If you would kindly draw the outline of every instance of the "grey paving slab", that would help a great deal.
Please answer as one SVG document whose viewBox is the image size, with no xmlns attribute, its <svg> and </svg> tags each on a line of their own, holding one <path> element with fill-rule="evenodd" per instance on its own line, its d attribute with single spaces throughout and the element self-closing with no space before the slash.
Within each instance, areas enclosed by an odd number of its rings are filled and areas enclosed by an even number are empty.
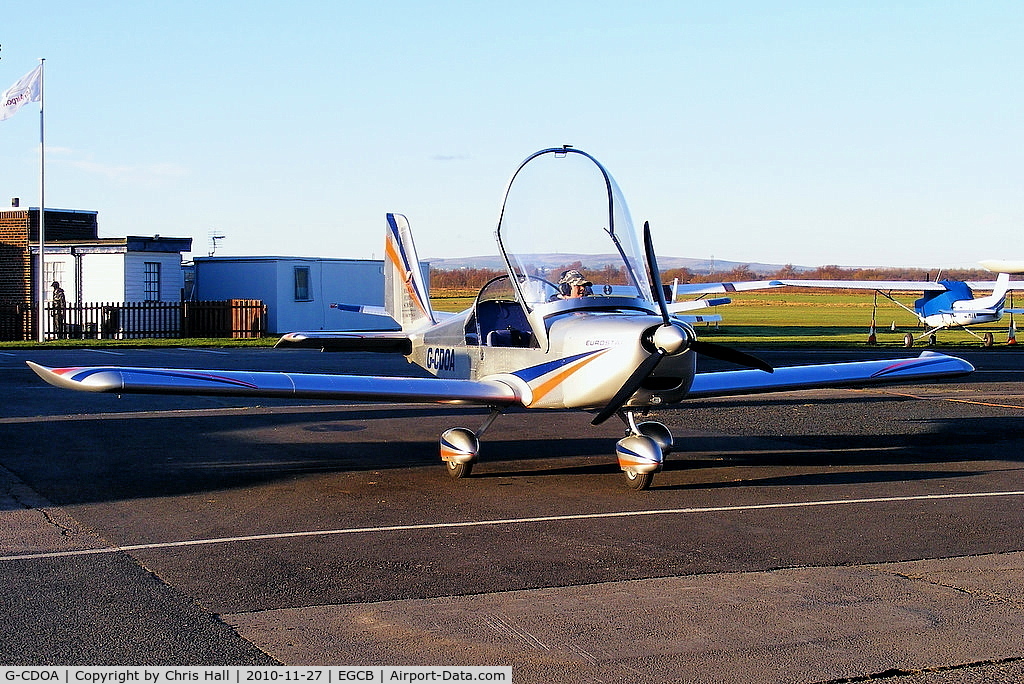
<svg viewBox="0 0 1024 684">
<path fill-rule="evenodd" d="M 981 677 L 986 663 L 1002 673 L 1020 670 L 1014 660 L 1023 656 L 1024 553 L 1013 553 L 969 558 L 847 567 L 798 568 L 764 572 L 702 575 L 434 599 L 298 608 L 224 617 L 241 634 L 284 663 L 512 665 L 516 682 L 723 682 L 740 683 L 853 681 L 883 674 L 918 672 L 939 682 L 956 681 L 957 672 Z"/>
</svg>

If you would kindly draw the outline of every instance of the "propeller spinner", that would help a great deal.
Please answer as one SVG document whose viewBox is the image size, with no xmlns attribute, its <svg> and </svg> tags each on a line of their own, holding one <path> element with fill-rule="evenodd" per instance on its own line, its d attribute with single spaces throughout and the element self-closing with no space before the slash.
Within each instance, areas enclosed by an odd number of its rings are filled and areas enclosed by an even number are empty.
<svg viewBox="0 0 1024 684">
<path fill-rule="evenodd" d="M 747 353 L 712 343 L 697 340 L 690 329 L 676 324 L 671 320 L 661 283 L 660 272 L 657 265 L 649 223 L 644 222 L 644 247 L 654 295 L 658 303 L 663 323 L 645 332 L 654 350 L 633 372 L 608 403 L 592 420 L 593 426 L 602 423 L 621 409 L 654 371 L 664 357 L 678 355 L 688 350 L 720 360 L 762 370 L 771 374 L 774 369 L 764 361 Z"/>
</svg>

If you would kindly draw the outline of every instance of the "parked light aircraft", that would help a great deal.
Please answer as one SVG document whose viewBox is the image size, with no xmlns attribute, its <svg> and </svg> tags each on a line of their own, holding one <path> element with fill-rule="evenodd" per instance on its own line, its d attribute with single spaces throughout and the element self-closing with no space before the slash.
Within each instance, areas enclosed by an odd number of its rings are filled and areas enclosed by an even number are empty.
<svg viewBox="0 0 1024 684">
<path fill-rule="evenodd" d="M 928 337 L 934 342 L 934 334 L 943 329 L 960 328 L 982 340 L 985 346 L 993 345 L 993 335 L 989 331 L 980 336 L 967 326 L 998 322 L 1005 313 L 1020 313 L 1024 310 L 1004 307 L 1008 291 L 1024 289 L 1024 282 L 1010 280 L 1007 272 L 998 273 L 996 281 L 965 281 L 950 280 L 928 281 L 869 281 L 847 280 L 780 280 L 781 285 L 833 289 L 864 289 L 873 290 L 916 317 L 928 329 L 918 336 L 918 340 Z M 903 292 L 921 290 L 923 295 L 914 301 L 913 308 L 896 299 L 892 292 Z M 905 336 L 905 346 L 911 347 L 916 339 L 909 331 Z M 991 291 L 990 295 L 983 297 L 974 297 L 974 290 Z M 873 309 L 872 322 L 876 318 Z"/>
<path fill-rule="evenodd" d="M 385 306 L 402 328 L 393 332 L 314 332 L 285 334 L 278 346 L 401 353 L 430 373 L 430 378 L 124 367 L 47 368 L 28 363 L 42 378 L 56 386 L 93 392 L 228 395 L 482 405 L 492 410 L 477 431 L 455 426 L 440 435 L 440 456 L 452 478 L 466 477 L 477 462 L 481 436 L 506 408 L 517 406 L 533 409 L 574 409 L 594 412 L 593 425 L 618 415 L 627 430 L 614 449 L 629 488 L 646 489 L 673 446 L 673 437 L 664 423 L 638 419 L 643 411 L 677 405 L 682 399 L 825 387 L 858 386 L 959 376 L 974 371 L 969 362 L 926 351 L 921 357 L 774 368 L 749 354 L 698 339 L 692 327 L 671 315 L 660 280 L 650 229 L 645 222 L 642 242 L 635 231 L 622 194 L 606 168 L 586 152 L 567 146 L 537 151 L 518 166 L 507 187 L 495 235 L 508 272 L 486 283 L 466 312 L 442 317 L 432 310 L 407 219 L 399 214 L 387 214 L 385 261 Z M 577 298 L 534 260 L 534 254 L 575 252 L 582 246 L 599 253 L 611 250 L 622 259 L 618 268 L 588 274 L 591 292 Z M 697 373 L 697 353 L 747 367 L 739 370 Z"/>
</svg>

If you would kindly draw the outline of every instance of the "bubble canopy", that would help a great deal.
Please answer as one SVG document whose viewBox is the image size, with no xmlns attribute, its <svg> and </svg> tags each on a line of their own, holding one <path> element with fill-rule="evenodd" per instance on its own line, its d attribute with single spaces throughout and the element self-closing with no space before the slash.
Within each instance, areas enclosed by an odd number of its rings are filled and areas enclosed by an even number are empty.
<svg viewBox="0 0 1024 684">
<path fill-rule="evenodd" d="M 528 157 L 513 174 L 506 190 L 496 236 L 520 300 L 530 309 L 551 300 L 553 285 L 556 292 L 564 271 L 577 270 L 591 283 L 590 292 L 595 297 L 609 296 L 630 298 L 652 303 L 652 291 L 645 264 L 644 254 L 622 193 L 608 171 L 591 155 L 570 147 L 544 149 Z"/>
</svg>

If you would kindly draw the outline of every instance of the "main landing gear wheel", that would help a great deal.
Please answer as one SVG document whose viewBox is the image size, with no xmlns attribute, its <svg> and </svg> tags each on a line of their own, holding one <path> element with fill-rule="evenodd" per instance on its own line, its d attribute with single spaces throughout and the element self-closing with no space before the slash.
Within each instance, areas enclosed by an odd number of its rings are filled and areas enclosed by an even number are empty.
<svg viewBox="0 0 1024 684">
<path fill-rule="evenodd" d="M 451 428 L 442 434 L 440 440 L 440 453 L 446 467 L 447 474 L 454 479 L 461 479 L 470 476 L 473 464 L 476 460 L 480 445 L 477 434 L 466 428 Z"/>
<path fill-rule="evenodd" d="M 640 491 L 649 489 L 653 481 L 654 473 L 638 473 L 627 469 L 624 473 L 627 486 L 631 489 Z"/>
<path fill-rule="evenodd" d="M 985 332 L 983 338 L 983 347 L 989 347 L 993 346 L 994 340 L 994 335 L 990 332 Z"/>
<path fill-rule="evenodd" d="M 473 462 L 460 463 L 453 461 L 445 461 L 447 475 L 453 479 L 462 479 L 470 476 L 472 471 Z"/>
<path fill-rule="evenodd" d="M 914 338 L 912 334 L 907 332 L 904 337 L 904 348 L 912 348 L 914 345 Z"/>
</svg>

